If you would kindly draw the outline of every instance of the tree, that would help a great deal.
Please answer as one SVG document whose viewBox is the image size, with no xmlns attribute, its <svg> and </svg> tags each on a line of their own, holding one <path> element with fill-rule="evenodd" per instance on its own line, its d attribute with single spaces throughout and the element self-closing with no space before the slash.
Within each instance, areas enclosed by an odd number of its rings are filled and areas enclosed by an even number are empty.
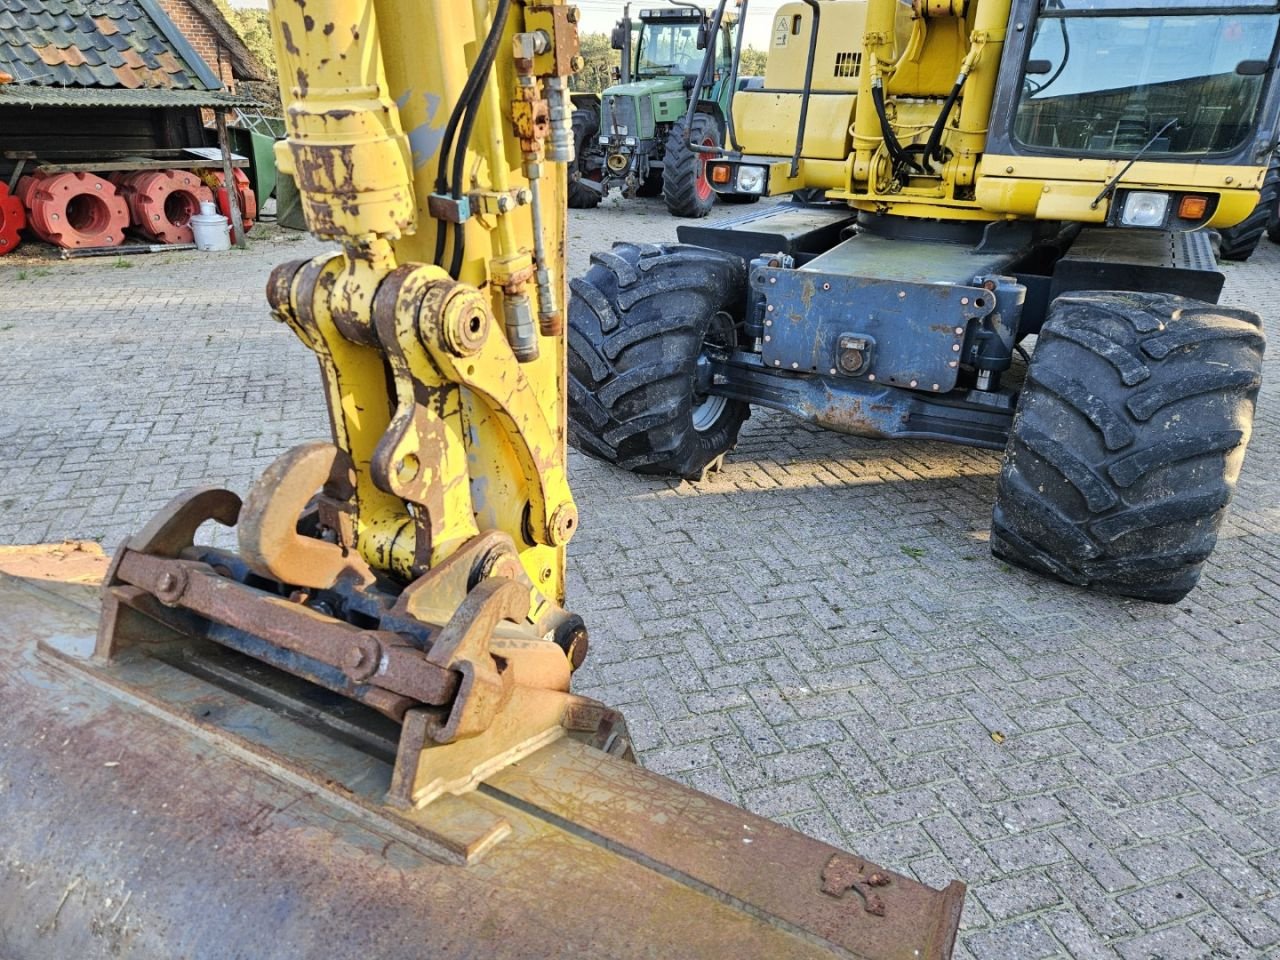
<svg viewBox="0 0 1280 960">
<path fill-rule="evenodd" d="M 255 8 L 239 8 L 230 10 L 229 21 L 239 34 L 248 49 L 267 69 L 274 79 L 277 74 L 276 54 L 271 33 L 270 18 L 267 10 Z"/>
<path fill-rule="evenodd" d="M 603 33 L 584 33 L 579 36 L 580 53 L 584 60 L 584 67 L 574 76 L 574 87 L 575 91 L 599 93 L 613 83 L 613 68 L 620 66 L 620 52 L 611 48 L 610 37 Z"/>
<path fill-rule="evenodd" d="M 750 46 L 741 50 L 739 61 L 739 68 L 738 73 L 739 77 L 764 76 L 767 53 Z"/>
</svg>

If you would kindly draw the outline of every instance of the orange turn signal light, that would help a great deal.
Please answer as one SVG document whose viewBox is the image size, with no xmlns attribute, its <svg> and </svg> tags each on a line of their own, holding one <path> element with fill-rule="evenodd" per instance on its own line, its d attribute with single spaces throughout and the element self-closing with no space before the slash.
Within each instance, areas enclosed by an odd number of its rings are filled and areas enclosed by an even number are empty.
<svg viewBox="0 0 1280 960">
<path fill-rule="evenodd" d="M 1190 220 L 1201 220 L 1205 215 L 1208 208 L 1208 198 L 1204 196 L 1190 195 L 1183 197 L 1179 205 L 1178 212 L 1179 218 Z"/>
<path fill-rule="evenodd" d="M 731 167 L 724 164 L 717 164 L 710 167 L 710 178 L 713 183 L 720 184 L 726 184 L 730 182 L 731 176 Z"/>
</svg>

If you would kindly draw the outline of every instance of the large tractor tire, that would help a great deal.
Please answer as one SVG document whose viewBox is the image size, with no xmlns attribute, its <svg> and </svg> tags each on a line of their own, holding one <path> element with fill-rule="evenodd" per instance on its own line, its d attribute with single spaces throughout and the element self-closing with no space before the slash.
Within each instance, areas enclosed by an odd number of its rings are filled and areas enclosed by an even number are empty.
<svg viewBox="0 0 1280 960">
<path fill-rule="evenodd" d="M 572 130 L 575 147 L 575 159 L 570 168 L 567 196 L 567 204 L 572 209 L 590 209 L 598 206 L 602 198 L 602 192 L 587 186 L 580 181 L 587 176 L 586 156 L 589 150 L 593 148 L 599 127 L 599 115 L 588 109 L 574 109 L 572 116 Z"/>
<path fill-rule="evenodd" d="M 1269 232 L 1269 225 L 1275 220 L 1280 202 L 1280 164 L 1273 164 L 1263 182 L 1260 203 L 1246 219 L 1234 227 L 1219 230 L 1220 241 L 1219 259 L 1246 262 L 1256 249 L 1264 233 Z"/>
<path fill-rule="evenodd" d="M 587 275 L 571 281 L 568 340 L 570 441 L 585 454 L 634 472 L 699 479 L 708 467 L 735 445 L 740 428 L 749 414 L 748 404 L 701 392 L 698 360 L 706 348 L 731 348 L 735 341 L 734 317 L 740 313 L 746 288 L 746 268 L 740 258 L 698 247 L 622 243 L 606 253 L 593 254 Z"/>
<path fill-rule="evenodd" d="M 708 154 L 696 149 L 700 146 L 718 148 L 722 145 L 722 136 L 719 125 L 713 117 L 704 113 L 694 113 L 691 123 L 691 136 L 686 144 L 686 120 L 682 118 L 674 124 L 668 136 L 664 157 L 663 195 L 669 212 L 675 216 L 691 218 L 705 217 L 714 206 L 716 194 L 707 177 L 705 168 Z"/>
<path fill-rule="evenodd" d="M 1055 300 L 1032 357 L 998 482 L 991 546 L 997 558 L 1100 592 L 1168 603 L 1179 601 L 1194 587 L 1214 546 L 1245 455 L 1259 387 L 1264 340 L 1257 315 L 1166 294 L 1101 292 L 1072 294 Z"/>
<path fill-rule="evenodd" d="M 1280 198 L 1273 205 L 1267 226 L 1267 234 L 1270 240 L 1274 243 L 1280 244 Z"/>
</svg>

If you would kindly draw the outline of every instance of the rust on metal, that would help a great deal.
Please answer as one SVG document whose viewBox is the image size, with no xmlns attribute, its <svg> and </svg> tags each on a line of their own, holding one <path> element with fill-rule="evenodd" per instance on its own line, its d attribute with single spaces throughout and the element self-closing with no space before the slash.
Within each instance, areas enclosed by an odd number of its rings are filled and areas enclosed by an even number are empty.
<svg viewBox="0 0 1280 960">
<path fill-rule="evenodd" d="M 728 901 L 754 905 L 774 926 L 819 939 L 828 949 L 863 958 L 913 958 L 937 960 L 950 956 L 964 895 L 964 885 L 955 881 L 942 892 L 710 797 L 681 788 L 638 767 L 601 761 L 575 751 L 573 744 L 556 743 L 492 776 L 481 789 L 498 798 L 515 802 L 630 857 L 654 863 L 684 884 L 711 891 Z M 850 910 L 847 902 L 826 891 L 825 868 L 832 869 L 832 885 L 846 881 L 868 897 L 866 910 Z M 612 798 L 607 805 L 594 802 L 604 796 Z M 878 874 L 876 887 L 869 885 L 870 876 Z"/>
<path fill-rule="evenodd" d="M 297 530 L 298 518 L 320 488 L 351 490 L 349 458 L 331 442 L 314 442 L 295 447 L 273 462 L 254 484 L 243 506 L 237 531 L 241 556 L 259 573 L 293 586 L 330 588 L 344 573 L 366 583 L 373 582 L 373 574 L 360 556 L 338 544 L 299 534 Z"/>
<path fill-rule="evenodd" d="M 181 604 L 182 610 L 256 637 L 277 648 L 299 654 L 340 671 L 346 682 L 336 682 L 327 674 L 310 674 L 308 679 L 374 707 L 396 720 L 411 702 L 443 706 L 452 703 L 461 679 L 458 673 L 429 663 L 421 650 L 398 639 L 394 634 L 364 630 L 283 598 L 273 596 L 219 575 L 203 563 L 153 557 L 123 548 L 114 571 L 115 580 L 146 592 L 167 606 Z M 116 594 L 112 596 L 150 617 L 183 627 L 150 606 L 139 607 L 136 596 Z M 377 668 L 370 674 L 364 665 L 370 657 Z M 380 693 L 397 695 L 390 699 Z"/>
<path fill-rule="evenodd" d="M 823 893 L 839 899 L 850 888 L 861 896 L 866 912 L 878 916 L 886 916 L 886 907 L 883 899 L 870 888 L 889 886 L 892 878 L 884 871 L 875 868 L 867 875 L 868 864 L 864 861 L 841 853 L 834 853 L 822 869 L 821 876 L 821 889 Z"/>
<path fill-rule="evenodd" d="M 481 733 L 510 699 L 514 685 L 514 675 L 504 663 L 498 664 L 490 653 L 489 642 L 499 621 L 521 622 L 525 617 L 529 605 L 528 591 L 516 582 L 502 579 L 486 579 L 471 591 L 433 643 L 427 661 L 443 669 L 457 671 L 462 679 L 447 720 L 443 724 L 431 726 L 427 733 L 439 744 Z"/>
<path fill-rule="evenodd" d="M 907 915 L 893 900 L 888 918 L 876 918 L 818 893 L 831 912 L 802 927 L 781 919 L 767 884 L 800 887 L 796 858 L 750 864 L 762 881 L 758 890 L 732 887 L 749 899 L 729 899 L 715 886 L 690 883 L 681 856 L 656 860 L 607 839 L 598 824 L 630 819 L 633 830 L 662 833 L 634 802 L 640 797 L 658 815 L 685 810 L 682 823 L 696 817 L 703 851 L 720 851 L 721 826 L 761 821 L 658 776 L 563 738 L 522 761 L 516 771 L 544 767 L 552 758 L 567 777 L 564 794 L 590 829 L 576 830 L 530 793 L 517 801 L 514 782 L 415 808 L 393 808 L 385 803 L 392 759 L 332 725 L 317 728 L 290 710 L 277 710 L 166 662 L 133 653 L 108 666 L 78 659 L 91 646 L 95 613 L 91 592 L 72 603 L 0 574 L 0 658 L 12 668 L 0 673 L 0 741 L 7 743 L 5 776 L 24 789 L 0 791 L 0 822 L 23 824 L 23 829 L 0 831 L 0 925 L 13 956 L 70 957 L 96 951 L 140 958 L 171 957 L 195 944 L 217 944 L 220 954 L 290 960 L 337 954 L 395 960 L 540 957 L 683 958 L 690 960 L 813 960 L 835 956 L 877 960 L 928 960 L 945 955 L 931 948 L 956 930 L 940 925 L 950 903 L 945 893 L 924 894 L 902 941 L 890 942 Z M 776 825 L 768 825 L 808 851 L 800 866 L 823 862 L 831 849 Z M 572 701 L 569 715 L 586 723 L 612 714 L 598 704 Z"/>
</svg>

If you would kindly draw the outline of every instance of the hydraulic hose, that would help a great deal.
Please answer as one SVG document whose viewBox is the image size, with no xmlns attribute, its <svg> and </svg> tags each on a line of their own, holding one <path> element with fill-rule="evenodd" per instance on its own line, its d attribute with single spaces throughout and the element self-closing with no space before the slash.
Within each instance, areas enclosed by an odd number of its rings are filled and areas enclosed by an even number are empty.
<svg viewBox="0 0 1280 960">
<path fill-rule="evenodd" d="M 944 102 L 940 113 L 931 131 L 924 150 L 923 161 L 926 168 L 930 168 L 933 161 L 941 161 L 941 138 L 947 121 L 968 76 L 967 72 L 962 71 Z"/>
<path fill-rule="evenodd" d="M 885 103 L 882 79 L 877 76 L 872 80 L 871 91 L 873 104 L 880 124 L 885 147 L 889 154 L 895 173 L 900 166 L 906 165 L 919 169 L 918 164 L 908 156 L 896 137 L 888 118 Z"/>
<path fill-rule="evenodd" d="M 438 194 L 449 194 L 455 199 L 461 199 L 460 181 L 477 105 L 496 55 L 512 0 L 500 0 L 491 27 L 448 120 L 441 143 L 436 188 Z M 460 267 L 464 232 L 461 224 L 455 224 L 452 232 L 454 244 L 454 259 Z M 444 256 L 445 229 L 437 229 L 434 262 L 440 264 Z M 461 123 L 462 128 L 458 146 L 453 145 Z M 451 154 L 453 159 L 453 173 L 452 184 L 449 176 Z M 451 273 L 457 275 L 456 267 Z"/>
</svg>

